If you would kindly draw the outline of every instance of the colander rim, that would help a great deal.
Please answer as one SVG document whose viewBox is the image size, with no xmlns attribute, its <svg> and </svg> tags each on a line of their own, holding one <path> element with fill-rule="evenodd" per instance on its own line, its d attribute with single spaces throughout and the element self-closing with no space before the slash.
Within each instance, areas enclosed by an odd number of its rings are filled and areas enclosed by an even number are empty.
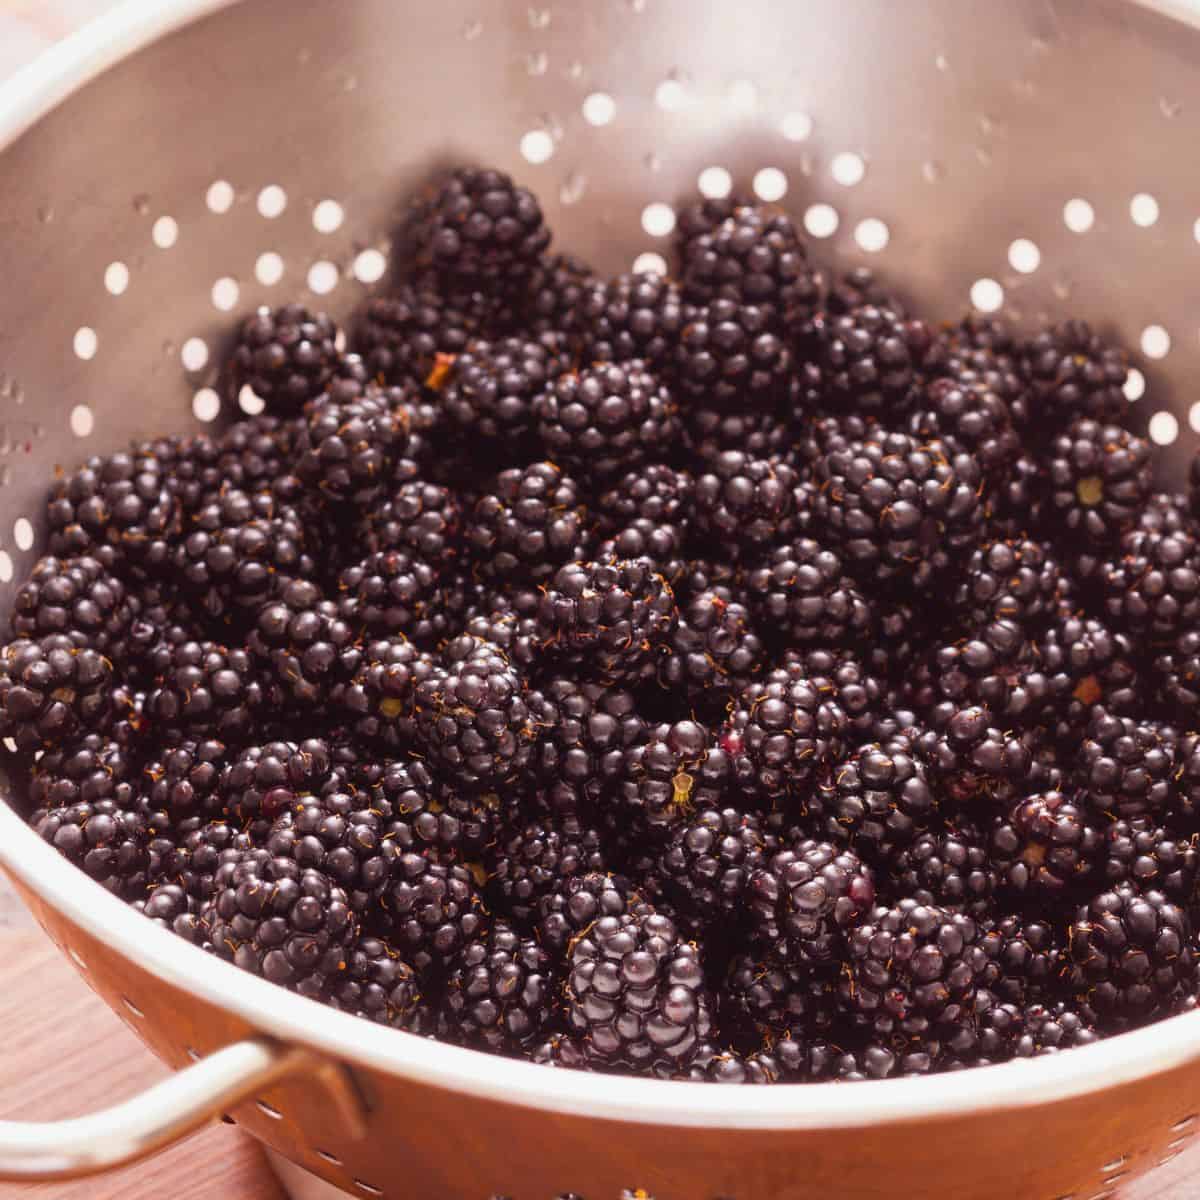
<svg viewBox="0 0 1200 1200">
<path fill-rule="evenodd" d="M 482 1098 L 575 1116 L 627 1122 L 729 1129 L 792 1129 L 855 1128 L 982 1112 L 999 1112 L 1071 1099 L 1166 1072 L 1200 1059 L 1200 1012 L 1184 1014 L 1063 1054 L 993 1066 L 981 1077 L 976 1071 L 845 1085 L 835 1083 L 789 1084 L 731 1090 L 712 1085 L 555 1070 L 386 1029 L 289 992 L 213 956 L 156 925 L 101 887 L 44 842 L 0 795 L 0 863 L 33 897 L 162 981 L 240 1017 L 247 1025 L 282 1041 L 303 1044 L 342 1061 Z M 101 71 L 154 41 L 237 0 L 123 0 L 0 85 L 0 151 Z M 1200 11 L 1181 0 L 1132 0 L 1167 16 L 1200 28 Z"/>
</svg>

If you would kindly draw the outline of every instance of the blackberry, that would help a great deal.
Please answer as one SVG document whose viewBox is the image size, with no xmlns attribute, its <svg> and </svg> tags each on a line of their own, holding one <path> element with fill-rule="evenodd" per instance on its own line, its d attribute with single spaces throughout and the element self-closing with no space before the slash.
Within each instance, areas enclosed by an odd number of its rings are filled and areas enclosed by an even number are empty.
<svg viewBox="0 0 1200 1200">
<path fill-rule="evenodd" d="M 463 353 L 479 329 L 475 314 L 461 310 L 435 292 L 404 284 L 392 295 L 369 299 L 354 344 L 362 355 L 370 376 L 381 378 L 390 384 L 425 384 L 442 376 L 456 355 Z"/>
<path fill-rule="evenodd" d="M 423 760 L 413 758 L 372 761 L 370 768 L 355 780 L 370 796 L 370 809 L 384 821 L 382 844 L 385 860 L 390 862 L 403 853 L 412 852 L 425 854 L 443 864 L 473 862 L 496 840 L 498 799 L 493 795 L 461 794 L 456 788 L 435 778 Z"/>
<path fill-rule="evenodd" d="M 654 371 L 668 369 L 673 361 L 689 310 L 683 302 L 678 285 L 652 273 L 623 274 L 606 283 L 594 283 L 582 296 L 578 314 L 583 333 L 584 361 L 622 363 L 637 359 Z"/>
<path fill-rule="evenodd" d="M 808 962 L 792 963 L 774 955 L 758 958 L 751 954 L 738 954 L 730 961 L 721 998 L 723 1027 L 727 1027 L 744 1043 L 762 1045 L 764 1034 L 770 1041 L 782 1035 L 809 1037 L 832 1034 L 838 1022 L 836 983 L 826 971 L 815 971 Z"/>
<path fill-rule="evenodd" d="M 569 363 L 561 337 L 545 334 L 534 340 L 515 337 L 494 342 L 474 341 L 455 359 L 451 375 L 441 394 L 442 405 L 450 420 L 458 427 L 486 440 L 502 453 L 512 453 L 528 447 L 533 437 L 536 423 L 533 401 L 567 370 Z"/>
<path fill-rule="evenodd" d="M 412 249 L 418 266 L 433 270 L 446 289 L 488 289 L 502 293 L 515 291 L 529 281 L 551 239 L 536 198 L 526 189 L 515 185 L 509 176 L 497 170 L 468 167 L 455 170 L 430 199 L 416 207 L 412 229 Z"/>
<path fill-rule="evenodd" d="M 11 620 L 12 634 L 18 638 L 38 639 L 49 634 L 66 635 L 79 646 L 95 650 L 114 658 L 122 658 L 136 609 L 122 582 L 96 559 L 89 556 L 62 559 L 49 555 L 40 558 L 14 597 Z"/>
<path fill-rule="evenodd" d="M 1041 460 L 1027 453 L 1022 453 L 1014 460 L 1004 479 L 992 479 L 988 512 L 988 524 L 992 536 L 1003 539 L 1023 539 L 1043 526 L 1048 506 L 1049 482 L 1045 465 Z"/>
<path fill-rule="evenodd" d="M 1018 802 L 1007 817 L 998 818 L 991 832 L 991 855 L 1002 884 L 1016 892 L 1053 895 L 1072 885 L 1086 881 L 1096 871 L 1104 852 L 1104 836 L 1084 808 L 1059 791 L 1030 796 Z"/>
<path fill-rule="evenodd" d="M 701 401 L 687 406 L 683 413 L 683 441 L 696 467 L 709 467 L 725 452 L 731 451 L 740 453 L 751 459 L 776 459 L 786 456 L 791 450 L 793 436 L 787 424 L 773 413 L 750 410 L 728 409 Z"/>
<path fill-rule="evenodd" d="M 1030 1005 L 1024 1012 L 1024 1031 L 1015 1045 L 1014 1056 L 1025 1058 L 1053 1053 L 1076 1046 L 1094 1043 L 1100 1036 L 1088 1015 L 1079 1011 L 1070 1002 L 1060 1001 L 1049 1005 L 1039 1004 Z"/>
<path fill-rule="evenodd" d="M 941 830 L 920 832 L 911 843 L 898 849 L 889 863 L 890 886 L 895 896 L 915 898 L 922 903 L 951 907 L 966 907 L 976 913 L 989 904 L 997 886 L 997 873 L 989 858 L 986 835 L 968 821 L 956 821 Z"/>
<path fill-rule="evenodd" d="M 696 481 L 693 516 L 696 532 L 715 539 L 732 552 L 758 553 L 787 536 L 794 526 L 795 492 L 799 479 L 793 468 L 781 461 L 753 459 L 738 451 L 728 451 L 721 454 Z"/>
<path fill-rule="evenodd" d="M 117 798 L 81 799 L 76 802 L 37 809 L 29 820 L 35 832 L 94 880 L 129 901 L 144 895 L 149 865 L 148 845 L 151 835 L 147 817 L 134 796 L 123 801 Z"/>
<path fill-rule="evenodd" d="M 722 558 L 706 557 L 689 557 L 681 565 L 680 573 L 669 581 L 682 606 L 703 592 L 713 591 L 729 601 L 744 602 L 743 586 L 743 568 Z"/>
<path fill-rule="evenodd" d="M 907 899 L 890 908 L 879 908 L 848 934 L 848 967 L 840 986 L 842 1001 L 857 1023 L 885 1038 L 892 1034 L 923 1035 L 970 1006 L 987 963 L 976 922 L 964 915 Z"/>
<path fill-rule="evenodd" d="M 279 415 L 297 414 L 307 402 L 319 396 L 333 376 L 343 336 L 334 321 L 324 313 L 313 313 L 300 304 L 288 304 L 275 310 L 262 306 L 240 326 L 235 347 L 227 363 L 227 396 L 232 402 L 243 387 L 248 386 L 266 405 L 269 412 Z"/>
<path fill-rule="evenodd" d="M 1093 709 L 1083 742 L 1079 747 L 1075 778 L 1083 799 L 1096 813 L 1125 818 L 1161 817 L 1171 804 L 1175 788 L 1174 779 L 1177 762 L 1177 738 L 1173 730 L 1150 720 L 1118 716 L 1098 707 Z"/>
<path fill-rule="evenodd" d="M 660 457 L 674 446 L 678 433 L 676 406 L 670 391 L 636 359 L 620 364 L 601 363 L 562 375 L 533 401 L 538 422 L 538 432 L 551 457 L 594 481 L 604 481 L 626 471 L 649 458 Z"/>
<path fill-rule="evenodd" d="M 881 865 L 933 824 L 939 815 L 939 797 L 912 737 L 897 734 L 884 743 L 868 743 L 831 768 L 826 779 L 820 779 L 814 803 L 824 817 L 820 834 L 850 848 L 869 862 Z"/>
<path fill-rule="evenodd" d="M 299 418 L 284 419 L 267 414 L 237 420 L 227 427 L 217 440 L 216 479 L 210 482 L 205 471 L 197 480 L 196 496 L 192 499 L 185 492 L 181 497 L 185 513 L 192 513 L 224 487 L 232 487 L 251 493 L 270 487 L 282 477 L 287 476 L 295 437 L 299 427 Z M 179 475 L 181 465 L 187 464 L 185 459 L 175 467 L 174 477 Z M 346 356 L 352 361 L 358 356 Z"/>
<path fill-rule="evenodd" d="M 324 739 L 310 738 L 299 742 L 277 741 L 244 747 L 222 773 L 218 786 L 224 808 L 229 817 L 252 831 L 265 834 L 279 815 L 318 794 L 331 778 L 332 754 L 330 746 Z"/>
<path fill-rule="evenodd" d="M 682 941 L 672 920 L 648 910 L 642 913 L 600 917 L 571 947 L 565 987 L 567 1025 L 583 1042 L 586 1058 L 594 1065 L 610 1068 L 645 1068 L 664 1061 L 682 1066 L 712 1028 L 711 1004 L 704 983 L 703 963 L 695 946 Z"/>
<path fill-rule="evenodd" d="M 340 679 L 349 677 L 359 666 L 362 656 L 353 628 L 340 614 L 335 603 L 326 599 L 317 585 L 304 580 L 291 580 L 281 589 L 276 597 L 259 610 L 247 641 L 250 654 L 268 671 L 290 699 L 311 708 L 327 701 L 333 685 Z"/>
<path fill-rule="evenodd" d="M 786 650 L 781 665 L 786 672 L 827 680 L 831 687 L 830 693 L 847 719 L 847 732 L 854 738 L 869 740 L 881 730 L 881 714 L 887 709 L 894 713 L 896 707 L 885 704 L 885 688 L 883 682 L 868 671 L 862 662 L 849 650 L 812 648 L 801 652 Z"/>
<path fill-rule="evenodd" d="M 668 582 L 680 576 L 686 569 L 686 549 L 684 534 L 678 527 L 670 525 L 656 525 L 645 519 L 638 519 L 618 531 L 613 537 L 592 544 L 587 557 L 598 563 L 611 564 L 640 559 L 648 559 L 654 564 L 658 573 Z"/>
<path fill-rule="evenodd" d="M 404 637 L 397 636 L 390 639 L 367 642 L 363 650 L 361 662 L 352 676 L 335 684 L 330 691 L 330 707 L 349 724 L 357 740 L 364 745 L 391 753 L 413 748 L 416 738 L 416 690 L 420 682 L 436 673 L 436 661 L 429 653 L 421 651 Z"/>
<path fill-rule="evenodd" d="M 467 529 L 466 540 L 486 579 L 514 578 L 520 583 L 541 584 L 565 562 L 582 560 L 586 512 L 578 484 L 553 463 L 546 461 L 503 471 L 497 477 L 494 490 L 477 501 Z"/>
<path fill-rule="evenodd" d="M 198 911 L 198 905 L 215 895 L 219 871 L 223 864 L 238 861 L 245 852 L 256 849 L 253 834 L 241 830 L 229 819 L 217 819 L 201 824 L 202 818 L 190 818 L 175 827 L 176 835 L 170 851 L 165 855 L 160 875 L 182 890 Z"/>
<path fill-rule="evenodd" d="M 902 317 L 907 315 L 903 306 L 878 279 L 871 268 L 860 266 L 849 270 L 830 283 L 825 306 L 828 312 L 843 315 L 865 305 L 889 309 Z"/>
<path fill-rule="evenodd" d="M 1078 993 L 1107 1021 L 1140 1020 L 1165 1012 L 1185 994 L 1194 991 L 1196 980 L 1196 958 L 1192 943 L 1192 926 L 1186 912 L 1157 890 L 1141 892 L 1130 887 L 1122 887 L 1100 894 L 1080 908 L 1070 932 L 1070 952 L 1077 969 L 1073 981 Z"/>
<path fill-rule="evenodd" d="M 819 367 L 821 383 L 821 402 L 828 411 L 892 417 L 913 407 L 917 392 L 917 373 L 932 337 L 925 323 L 906 319 L 893 310 L 868 304 L 841 315 L 817 314 L 801 332 L 802 356 Z"/>
<path fill-rule="evenodd" d="M 1054 721 L 1052 732 L 1062 741 L 1078 740 L 1094 705 L 1099 704 L 1112 714 L 1125 715 L 1138 710 L 1141 702 L 1141 688 L 1137 669 L 1138 655 L 1135 645 L 1127 635 L 1110 631 L 1104 623 L 1090 618 L 1068 615 L 1054 622 L 1037 641 L 1037 652 L 1049 691 Z"/>
<path fill-rule="evenodd" d="M 400 484 L 390 496 L 368 509 L 362 516 L 355 532 L 354 541 L 370 554 L 392 551 L 400 551 L 417 556 L 439 572 L 458 555 L 464 523 L 459 497 L 450 488 L 414 477 Z"/>
<path fill-rule="evenodd" d="M 102 729 L 113 717 L 113 672 L 111 662 L 95 649 L 78 647 L 66 634 L 51 634 L 37 639 L 19 638 L 5 646 L 0 661 L 0 736 L 11 737 L 21 751 L 51 750 L 84 731 Z"/>
<path fill-rule="evenodd" d="M 1200 630 L 1189 629 L 1179 635 L 1156 654 L 1152 661 L 1152 677 L 1159 700 L 1169 711 L 1182 712 L 1188 716 L 1189 722 L 1200 706 Z"/>
<path fill-rule="evenodd" d="M 1027 632 L 1033 632 L 1055 612 L 1059 600 L 1070 596 L 1070 585 L 1053 551 L 1043 543 L 1026 537 L 986 541 L 967 560 L 953 599 L 954 609 L 974 632 L 994 622 L 1014 622 Z"/>
<path fill-rule="evenodd" d="M 134 900 L 133 907 L 156 924 L 173 932 L 194 944 L 200 944 L 203 940 L 203 934 L 197 918 L 198 908 L 195 901 L 179 885 L 168 883 L 159 883 L 151 886 L 144 899 Z"/>
<path fill-rule="evenodd" d="M 692 509 L 695 483 L 692 475 L 687 471 L 656 462 L 613 479 L 596 497 L 593 506 L 599 518 L 601 530 L 608 532 L 616 531 L 638 520 L 645 520 L 657 526 L 667 525 L 682 530 L 686 530 Z"/>
<path fill-rule="evenodd" d="M 341 889 L 316 870 L 300 870 L 294 862 L 251 851 L 219 868 L 215 895 L 201 907 L 198 919 L 216 953 L 248 971 L 312 997 L 324 996 L 346 967 L 347 956 L 357 934 L 357 922 Z"/>
<path fill-rule="evenodd" d="M 381 903 L 390 941 L 423 977 L 433 969 L 451 964 L 460 952 L 483 933 L 486 926 L 486 915 L 474 880 L 470 872 L 462 866 L 441 864 L 415 853 L 403 853 L 393 861 L 391 877 L 381 896 Z"/>
<path fill-rule="evenodd" d="M 620 684 L 646 677 L 659 647 L 667 643 L 678 621 L 672 590 L 647 558 L 606 563 L 568 563 L 559 569 L 543 592 L 535 618 L 537 631 L 554 660 L 576 666 L 584 677 L 601 683 Z"/>
<path fill-rule="evenodd" d="M 215 819 L 223 814 L 224 800 L 219 785 L 231 753 L 229 746 L 219 738 L 177 736 L 156 750 L 143 767 L 143 784 L 148 802 L 154 810 L 166 812 L 176 825 L 186 821 Z"/>
<path fill-rule="evenodd" d="M 1138 512 L 1150 495 L 1153 482 L 1149 443 L 1116 425 L 1105 425 L 1085 417 L 1072 422 L 1052 443 L 1049 464 L 1049 514 L 1066 537 L 1075 537 L 1094 545 L 1111 545 L 1136 524 Z"/>
<path fill-rule="evenodd" d="M 1045 330 L 1020 348 L 1020 369 L 1032 386 L 1035 423 L 1044 428 L 1061 428 L 1079 416 L 1106 423 L 1122 421 L 1130 409 L 1123 391 L 1128 371 L 1128 361 L 1124 352 L 1108 345 L 1083 321 L 1071 320 Z"/>
<path fill-rule="evenodd" d="M 751 570 L 746 577 L 747 593 L 760 628 L 792 646 L 821 645 L 846 646 L 869 636 L 873 620 L 873 609 L 866 597 L 844 572 L 841 558 L 811 538 L 801 537 L 775 548 L 766 563 Z"/>
<path fill-rule="evenodd" d="M 766 402 L 782 393 L 793 366 L 790 348 L 780 330 L 780 315 L 769 305 L 759 305 L 718 297 L 702 307 L 689 310 L 675 354 L 675 375 L 683 391 L 698 399 L 725 406 Z"/>
<path fill-rule="evenodd" d="M 919 592 L 957 561 L 968 558 L 981 541 L 984 527 L 984 507 L 980 497 L 982 478 L 978 462 L 968 454 L 953 452 L 938 442 L 925 446 L 904 434 L 882 434 L 876 439 L 832 450 L 816 464 L 815 516 L 822 521 L 829 538 L 840 546 L 849 573 L 883 581 L 899 581 Z"/>
<path fill-rule="evenodd" d="M 523 937 L 505 921 L 496 920 L 483 938 L 472 940 L 464 948 L 446 983 L 441 1007 L 442 1027 L 452 1040 L 481 1046 L 495 1052 L 516 1050 L 529 1044 L 546 1032 L 554 1006 L 552 961 L 534 938 Z"/>
<path fill-rule="evenodd" d="M 361 937 L 348 954 L 344 971 L 332 988 L 329 1001 L 335 1007 L 380 1024 L 402 1029 L 408 1028 L 420 1004 L 422 997 L 416 974 L 393 946 L 383 939 L 372 937 Z"/>
<path fill-rule="evenodd" d="M 536 668 L 540 663 L 543 647 L 538 636 L 534 619 L 512 610 L 500 601 L 493 606 L 492 599 L 485 594 L 483 604 L 468 607 L 461 630 L 453 630 L 495 644 L 516 668 L 526 673 Z M 436 644 L 442 644 L 447 639 L 444 635 Z"/>
<path fill-rule="evenodd" d="M 981 796 L 1002 800 L 1028 794 L 1034 766 L 1032 749 L 1025 738 L 996 728 L 992 723 L 992 715 L 985 707 L 976 705 L 960 706 L 951 703 L 940 705 L 933 715 L 934 728 L 912 732 L 933 784 L 951 801 L 957 803 L 976 801 Z"/>
<path fill-rule="evenodd" d="M 542 258 L 527 287 L 523 309 L 525 321 L 535 335 L 551 332 L 565 335 L 572 342 L 578 341 L 582 333 L 581 309 L 585 299 L 601 282 L 587 263 L 571 255 L 556 255 Z"/>
<path fill-rule="evenodd" d="M 700 196 L 676 211 L 676 247 L 682 260 L 687 258 L 691 242 L 700 237 L 710 234 L 725 221 L 744 211 L 756 208 L 757 203 L 753 196 L 735 191 L 721 197 Z"/>
<path fill-rule="evenodd" d="M 357 564 L 342 571 L 338 584 L 340 613 L 349 625 L 362 629 L 373 638 L 388 638 L 399 635 L 417 640 L 416 633 L 432 616 L 431 610 L 438 600 L 438 582 L 435 570 L 423 560 L 398 551 L 373 554 Z"/>
<path fill-rule="evenodd" d="M 749 879 L 748 898 L 751 920 L 759 937 L 786 947 L 788 962 L 808 964 L 812 968 L 835 964 L 844 957 L 845 938 L 871 911 L 875 902 L 875 884 L 872 871 L 856 854 L 823 841 L 804 839 L 767 857 Z"/>
<path fill-rule="evenodd" d="M 1114 624 L 1133 633 L 1144 634 L 1160 641 L 1195 626 L 1200 618 L 1200 558 L 1195 537 L 1187 531 L 1153 533 L 1135 529 L 1121 537 L 1118 558 L 1101 560 L 1098 566 L 1099 583 L 1103 590 L 1105 607 Z"/>
<path fill-rule="evenodd" d="M 739 692 L 760 670 L 764 656 L 764 648 L 751 623 L 749 614 L 743 605 L 726 601 L 718 591 L 701 592 L 681 611 L 679 623 L 658 666 L 658 683 L 667 691 L 684 695 L 700 706 L 716 706 L 730 693 Z"/>
<path fill-rule="evenodd" d="M 1025 1006 L 1027 1014 L 1032 1011 L 1034 997 L 1055 993 L 1059 989 L 1060 981 L 1069 971 L 1065 948 L 1056 923 L 1034 916 L 1004 914 L 988 924 L 981 942 L 991 962 L 989 970 L 989 988 L 1001 1001 Z"/>
<path fill-rule="evenodd" d="M 463 787 L 485 790 L 510 779 L 529 762 L 534 733 L 524 680 L 495 645 L 468 635 L 456 639 L 443 649 L 439 666 L 416 689 L 417 732 L 427 755 Z"/>
<path fill-rule="evenodd" d="M 1168 899 L 1185 908 L 1191 903 L 1200 867 L 1200 858 L 1195 835 L 1185 839 L 1143 818 L 1131 821 L 1121 820 L 1109 825 L 1105 831 L 1104 881 L 1108 890 L 1127 884 L 1141 891 L 1155 890 L 1163 893 Z"/>
<path fill-rule="evenodd" d="M 623 881 L 601 873 L 565 877 L 551 892 L 539 898 L 537 906 L 537 935 L 542 944 L 556 957 L 563 957 L 583 933 L 603 917 L 622 917 L 627 911 L 629 898 Z"/>
</svg>

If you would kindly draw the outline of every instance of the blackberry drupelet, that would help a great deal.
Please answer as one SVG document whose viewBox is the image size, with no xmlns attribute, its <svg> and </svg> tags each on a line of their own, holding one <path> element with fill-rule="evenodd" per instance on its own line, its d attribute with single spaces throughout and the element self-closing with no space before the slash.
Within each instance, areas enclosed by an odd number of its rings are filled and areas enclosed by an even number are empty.
<svg viewBox="0 0 1200 1200">
<path fill-rule="evenodd" d="M 889 890 L 895 897 L 910 897 L 924 904 L 963 908 L 973 913 L 980 912 L 988 905 L 997 887 L 997 873 L 989 858 L 987 837 L 970 821 L 954 821 L 942 829 L 919 833 L 912 842 L 899 848 L 888 862 Z"/>
<path fill-rule="evenodd" d="M 1085 543 L 1100 546 L 1112 545 L 1136 524 L 1138 512 L 1149 497 L 1153 483 L 1149 443 L 1118 427 L 1081 417 L 1055 438 L 1050 448 L 1048 516 L 1060 529 L 1063 537 L 1082 539 Z"/>
<path fill-rule="evenodd" d="M 622 274 L 606 283 L 596 282 L 585 291 L 578 309 L 578 318 L 582 333 L 582 357 L 584 361 L 622 363 L 637 359 L 653 371 L 667 371 L 674 360 L 689 310 L 683 302 L 678 285 L 653 273 Z"/>
<path fill-rule="evenodd" d="M 860 267 L 853 268 L 831 281 L 825 303 L 826 311 L 841 315 L 866 305 L 889 309 L 901 316 L 906 316 L 905 307 L 877 277 L 872 268 Z"/>
<path fill-rule="evenodd" d="M 150 863 L 148 848 L 151 832 L 146 814 L 133 796 L 126 803 L 114 798 L 87 800 L 37 809 L 30 819 L 34 831 L 94 880 L 115 894 L 132 901 L 144 895 Z"/>
<path fill-rule="evenodd" d="M 247 385 L 263 401 L 271 414 L 284 416 L 298 413 L 307 402 L 319 396 L 333 377 L 343 336 L 334 321 L 324 313 L 313 313 L 300 304 L 286 304 L 274 310 L 263 306 L 243 322 L 238 332 L 237 341 L 226 367 L 226 396 L 231 401 L 235 401 L 241 389 Z"/>
<path fill-rule="evenodd" d="M 1070 596 L 1070 583 L 1051 548 L 1044 543 L 1025 537 L 987 541 L 974 551 L 964 566 L 964 571 L 953 597 L 954 610 L 974 633 L 993 622 L 1014 622 L 1028 633 L 1033 633 L 1055 613 L 1059 602 Z"/>
<path fill-rule="evenodd" d="M 718 591 L 701 592 L 680 612 L 680 620 L 658 665 L 658 682 L 662 688 L 677 695 L 685 695 L 696 707 L 705 709 L 722 707 L 729 694 L 740 692 L 749 681 L 760 673 L 764 657 L 764 648 L 743 605 L 725 600 Z"/>
<path fill-rule="evenodd" d="M 455 357 L 465 351 L 478 330 L 477 314 L 461 310 L 435 292 L 405 284 L 389 296 L 372 298 L 367 302 L 362 323 L 356 334 L 355 347 L 362 355 L 371 377 L 380 377 L 390 384 L 425 384 L 442 376 Z"/>
<path fill-rule="evenodd" d="M 1079 746 L 1074 780 L 1083 801 L 1096 813 L 1127 819 L 1141 817 L 1161 818 L 1172 802 L 1177 761 L 1177 735 L 1173 729 L 1146 718 L 1121 717 L 1096 706 L 1092 711 L 1083 741 Z"/>
<path fill-rule="evenodd" d="M 1194 627 L 1200 619 L 1200 554 L 1194 534 L 1184 531 L 1155 533 L 1133 528 L 1122 537 L 1115 558 L 1100 560 L 1097 570 L 1099 585 L 1103 589 L 1105 609 L 1114 624 L 1135 634 L 1144 634 L 1159 642 Z"/>
<path fill-rule="evenodd" d="M 49 555 L 40 558 L 13 598 L 11 629 L 15 637 L 34 639 L 53 634 L 69 636 L 74 643 L 118 659 L 123 657 L 137 605 L 130 597 L 122 581 L 96 559 L 89 556 L 65 559 Z"/>
<path fill-rule="evenodd" d="M 784 392 L 793 367 L 792 354 L 782 330 L 780 314 L 770 305 L 757 305 L 719 297 L 700 308 L 689 309 L 675 355 L 674 374 L 682 391 L 699 401 L 727 407 L 770 403 Z"/>
<path fill-rule="evenodd" d="M 1062 428 L 1079 416 L 1104 423 L 1121 422 L 1129 411 L 1129 404 L 1123 391 L 1128 371 L 1127 357 L 1124 352 L 1108 345 L 1084 321 L 1070 320 L 1045 330 L 1020 348 L 1019 367 L 1033 389 L 1033 421 L 1043 429 Z"/>
<path fill-rule="evenodd" d="M 790 534 L 795 524 L 795 490 L 800 481 L 796 471 L 787 463 L 777 460 L 752 459 L 737 451 L 725 451 L 716 458 L 709 469 L 696 478 L 692 526 L 696 533 L 716 540 L 731 556 L 760 554 Z"/>
<path fill-rule="evenodd" d="M 335 1007 L 384 1025 L 402 1029 L 408 1028 L 420 1004 L 422 997 L 416 974 L 395 948 L 384 939 L 363 936 L 357 941 L 347 956 L 345 970 L 331 989 L 330 1003 Z"/>
<path fill-rule="evenodd" d="M 1105 829 L 1104 883 L 1109 890 L 1128 884 L 1142 892 L 1153 890 L 1162 892 L 1168 899 L 1185 908 L 1191 904 L 1200 867 L 1200 858 L 1195 835 L 1185 839 L 1145 819 L 1115 821 Z"/>
<path fill-rule="evenodd" d="M 998 818 L 991 832 L 990 844 L 992 860 L 1002 885 L 1019 894 L 1053 896 L 1074 885 L 1086 882 L 1098 869 L 1104 855 L 1104 833 L 1084 807 L 1059 791 L 1030 796 L 1018 802 L 1007 817 Z"/>
<path fill-rule="evenodd" d="M 637 359 L 620 364 L 601 363 L 562 375 L 533 401 L 539 434 L 551 458 L 580 473 L 585 478 L 599 485 L 648 459 L 658 458 L 669 452 L 677 439 L 679 426 L 675 401 L 668 389 Z"/>
<path fill-rule="evenodd" d="M 401 483 L 391 495 L 372 506 L 362 515 L 355 530 L 354 541 L 368 554 L 391 551 L 401 551 L 419 557 L 440 573 L 457 557 L 460 549 L 464 520 L 459 496 L 449 488 L 420 478 L 413 478 Z"/>
</svg>

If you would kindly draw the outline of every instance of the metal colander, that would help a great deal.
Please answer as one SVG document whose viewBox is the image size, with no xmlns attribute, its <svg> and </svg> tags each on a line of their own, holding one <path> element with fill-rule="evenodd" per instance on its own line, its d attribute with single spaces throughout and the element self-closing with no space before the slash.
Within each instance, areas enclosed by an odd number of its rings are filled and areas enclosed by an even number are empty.
<svg viewBox="0 0 1200 1200">
<path fill-rule="evenodd" d="M 1130 393 L 1177 479 L 1200 430 L 1200 399 L 1186 385 L 1200 367 L 1200 320 L 1193 306 L 1200 253 L 1193 136 L 1200 107 L 1200 11 L 1182 1 L 1143 6 L 1109 0 L 819 0 L 698 5 L 692 0 L 443 0 L 434 5 L 382 0 L 135 0 L 67 42 L 0 90 L 0 611 L 35 558 L 51 471 L 148 433 L 201 428 L 234 415 L 213 387 L 232 315 L 301 294 L 342 318 L 387 281 L 389 239 L 402 199 L 446 164 L 481 160 L 509 171 L 540 193 L 559 243 L 611 272 L 660 264 L 678 199 L 737 186 L 790 207 L 832 267 L 871 262 L 932 316 L 1001 307 L 1029 326 L 1063 312 L 1088 318 L 1134 351 Z M 1061 1056 L 923 1080 L 735 1089 L 550 1071 L 380 1029 L 270 986 L 154 928 L 45 847 L 21 821 L 19 787 L 0 808 L 0 858 L 44 927 L 101 995 L 178 1074 L 128 1105 L 60 1126 L 0 1125 L 0 1179 L 45 1179 L 97 1170 L 143 1155 L 224 1110 L 273 1150 L 293 1194 L 533 1200 L 646 1196 L 667 1200 L 904 1196 L 1100 1200 L 1178 1152 L 1200 1128 L 1200 1015 L 1183 1016 Z"/>
</svg>

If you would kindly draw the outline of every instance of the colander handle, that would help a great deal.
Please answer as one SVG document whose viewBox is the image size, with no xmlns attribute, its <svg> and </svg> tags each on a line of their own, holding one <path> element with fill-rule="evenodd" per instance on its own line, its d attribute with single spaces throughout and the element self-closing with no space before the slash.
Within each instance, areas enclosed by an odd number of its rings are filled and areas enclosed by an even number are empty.
<svg viewBox="0 0 1200 1200">
<path fill-rule="evenodd" d="M 249 1039 L 228 1046 L 182 1070 L 139 1095 L 107 1109 L 85 1116 L 45 1123 L 0 1121 L 0 1181 L 42 1182 L 75 1178 L 100 1173 L 141 1159 L 182 1138 L 284 1078 L 299 1073 L 321 1075 L 351 1132 L 363 1122 L 359 1101 L 343 1069 L 300 1048 L 278 1044 L 267 1039 Z"/>
</svg>

